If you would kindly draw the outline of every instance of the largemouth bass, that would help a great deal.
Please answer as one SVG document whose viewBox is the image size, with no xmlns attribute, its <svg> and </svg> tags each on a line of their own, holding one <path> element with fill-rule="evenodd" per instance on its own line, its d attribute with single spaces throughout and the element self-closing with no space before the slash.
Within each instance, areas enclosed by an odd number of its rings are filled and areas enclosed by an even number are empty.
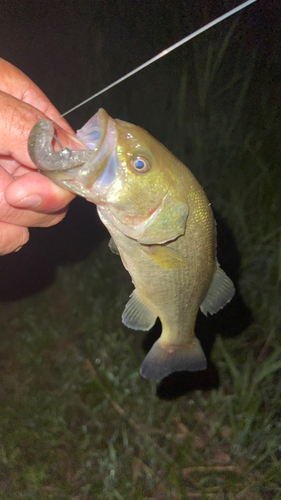
<svg viewBox="0 0 281 500">
<path fill-rule="evenodd" d="M 66 148 L 55 153 L 52 147 L 54 128 L 49 120 L 40 120 L 31 131 L 29 142 L 29 154 L 39 170 L 59 185 L 79 195 L 96 204 L 99 216 L 111 235 L 110 246 L 112 251 L 119 254 L 124 265 L 130 274 L 135 288 L 121 317 L 125 325 L 136 330 L 150 330 L 158 316 L 162 324 L 162 333 L 147 355 L 141 367 L 141 375 L 152 380 L 161 379 L 173 372 L 185 370 L 191 371 L 204 370 L 206 366 L 206 358 L 199 341 L 195 335 L 194 328 L 199 307 L 204 314 L 216 312 L 232 299 L 234 292 L 233 283 L 219 266 L 216 256 L 216 232 L 214 216 L 209 202 L 202 188 L 190 170 L 162 145 L 142 128 L 111 117 L 101 108 L 75 136 L 89 148 L 81 151 L 71 151 Z"/>
</svg>

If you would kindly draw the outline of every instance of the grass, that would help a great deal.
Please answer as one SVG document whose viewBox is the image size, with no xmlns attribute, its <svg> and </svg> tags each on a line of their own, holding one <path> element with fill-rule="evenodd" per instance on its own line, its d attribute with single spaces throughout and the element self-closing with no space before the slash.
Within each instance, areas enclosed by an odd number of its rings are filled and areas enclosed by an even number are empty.
<svg viewBox="0 0 281 500">
<path fill-rule="evenodd" d="M 36 296 L 13 303 L 1 311 L 3 338 L 1 349 L 3 384 L 1 392 L 1 441 L 1 498 L 45 499 L 140 498 L 265 498 L 265 492 L 274 491 L 276 495 L 267 498 L 278 498 L 280 443 L 280 349 L 256 362 L 254 347 L 249 351 L 249 336 L 256 336 L 254 330 L 237 339 L 225 341 L 218 339 L 213 355 L 222 381 L 220 388 L 209 393 L 197 392 L 173 402 L 161 401 L 155 397 L 155 384 L 141 379 L 138 370 L 143 356 L 138 335 L 115 325 L 131 286 L 124 270 L 116 265 L 117 257 L 110 254 L 105 243 L 86 260 L 69 269 L 60 267 L 56 283 Z M 104 286 L 104 268 L 109 274 L 115 272 L 115 278 L 109 278 L 102 297 L 99 288 Z M 121 280 L 124 284 L 120 295 L 119 284 Z"/>
<path fill-rule="evenodd" d="M 143 335 L 122 327 L 120 316 L 132 287 L 130 279 L 116 255 L 110 253 L 106 242 L 102 242 L 84 262 L 58 267 L 55 283 L 35 295 L 0 305 L 1 336 L 0 441 L 0 499 L 7 500 L 109 500 L 126 498 L 130 500 L 185 500 L 189 499 L 220 500 L 272 500 L 281 498 L 280 323 L 280 187 L 277 152 L 278 106 L 264 82 L 270 80 L 274 66 L 274 54 L 265 61 L 254 53 L 245 54 L 237 43 L 239 24 L 216 40 L 209 34 L 198 40 L 184 62 L 178 92 L 171 91 L 168 107 L 163 97 L 163 115 L 171 118 L 155 134 L 166 136 L 165 144 L 191 167 L 205 189 L 214 207 L 226 220 L 233 233 L 241 258 L 239 284 L 242 294 L 255 320 L 241 335 L 231 338 L 218 337 L 211 356 L 219 372 L 220 386 L 208 392 L 198 390 L 174 401 L 164 401 L 156 397 L 156 384 L 140 378 L 139 370 L 144 354 L 140 346 Z"/>
</svg>

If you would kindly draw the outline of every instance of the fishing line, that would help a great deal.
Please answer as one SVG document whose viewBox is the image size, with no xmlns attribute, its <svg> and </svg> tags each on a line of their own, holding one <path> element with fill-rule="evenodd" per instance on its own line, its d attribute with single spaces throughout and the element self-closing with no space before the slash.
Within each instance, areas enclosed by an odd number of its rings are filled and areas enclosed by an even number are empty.
<svg viewBox="0 0 281 500">
<path fill-rule="evenodd" d="M 91 96 L 61 115 L 56 121 L 60 118 L 64 117 L 75 110 L 87 103 L 98 96 L 122 82 L 143 69 L 166 55 L 195 37 L 219 23 L 243 9 L 258 0 L 248 0 L 219 17 L 207 24 L 191 34 L 183 38 L 171 46 L 159 53 L 155 56 L 117 80 Z"/>
</svg>

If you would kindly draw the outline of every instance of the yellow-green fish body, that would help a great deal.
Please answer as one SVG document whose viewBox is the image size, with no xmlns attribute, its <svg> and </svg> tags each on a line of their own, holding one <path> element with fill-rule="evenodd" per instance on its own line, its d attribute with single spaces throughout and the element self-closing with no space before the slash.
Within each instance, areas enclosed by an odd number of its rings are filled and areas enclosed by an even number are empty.
<svg viewBox="0 0 281 500">
<path fill-rule="evenodd" d="M 193 371 L 206 369 L 206 358 L 194 331 L 194 327 L 199 307 L 206 314 L 215 312 L 225 305 L 233 296 L 234 288 L 231 281 L 220 268 L 216 259 L 216 234 L 215 223 L 211 207 L 202 188 L 188 168 L 177 159 L 160 143 L 141 128 L 123 121 L 111 119 L 104 110 L 100 111 L 77 133 L 77 137 L 94 151 L 85 153 L 79 164 L 79 152 L 73 152 L 72 160 L 63 158 L 63 166 L 57 156 L 50 172 L 50 149 L 47 153 L 49 162 L 46 166 L 38 139 L 47 133 L 40 121 L 32 131 L 29 142 L 30 155 L 41 170 L 49 170 L 45 173 L 57 183 L 97 204 L 99 216 L 111 234 L 110 248 L 119 254 L 125 267 L 131 275 L 135 288 L 123 313 L 122 320 L 126 326 L 139 330 L 150 330 L 158 316 L 162 324 L 162 334 L 145 358 L 141 368 L 141 374 L 148 379 L 160 379 L 175 371 L 188 370 Z"/>
<path fill-rule="evenodd" d="M 148 378 L 159 379 L 176 370 L 199 370 L 206 367 L 205 357 L 198 341 L 194 333 L 194 327 L 199 307 L 208 289 L 216 268 L 215 247 L 215 229 L 212 211 L 204 192 L 190 171 L 181 165 L 184 174 L 182 179 L 181 188 L 185 189 L 189 207 L 188 222 L 185 233 L 173 240 L 162 244 L 145 245 L 127 236 L 108 220 L 102 209 L 97 209 L 102 221 L 109 231 L 117 248 L 125 267 L 131 275 L 135 288 L 122 316 L 122 320 L 126 326 L 139 330 L 149 330 L 153 325 L 158 315 L 162 324 L 162 331 L 161 338 L 154 346 L 142 367 L 142 375 Z"/>
</svg>

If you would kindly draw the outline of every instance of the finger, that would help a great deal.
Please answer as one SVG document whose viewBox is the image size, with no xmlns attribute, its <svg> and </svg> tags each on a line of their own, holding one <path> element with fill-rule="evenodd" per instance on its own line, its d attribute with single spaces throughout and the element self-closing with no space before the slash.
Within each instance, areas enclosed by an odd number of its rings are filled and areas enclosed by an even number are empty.
<svg viewBox="0 0 281 500">
<path fill-rule="evenodd" d="M 59 187 L 46 177 L 38 172 L 30 172 L 12 181 L 6 188 L 5 197 L 8 204 L 18 208 L 32 209 L 40 212 L 51 213 L 59 211 L 65 208 L 70 202 L 74 198 L 73 194 Z"/>
<path fill-rule="evenodd" d="M 11 177 L 5 170 L 0 167 L 0 207 L 1 221 L 18 226 L 27 227 L 48 227 L 56 224 L 62 220 L 67 211 L 67 205 L 74 196 L 66 191 L 59 188 L 48 179 L 38 173 L 27 174 L 26 176 L 36 176 L 42 179 L 43 187 L 38 187 L 38 193 L 46 197 L 41 203 L 40 199 L 41 209 L 37 205 L 37 211 L 32 210 L 27 206 L 20 208 L 13 207 L 10 203 L 8 203 L 4 194 L 9 193 L 12 188 L 11 184 L 16 183 L 23 178 L 20 178 L 13 182 Z M 30 204 L 36 204 L 33 197 Z M 25 200 L 21 203 L 28 205 Z M 37 178 L 38 186 L 40 186 L 40 183 Z M 47 207 L 44 213 L 43 211 L 44 207 Z M 33 191 L 35 197 L 37 193 Z M 30 182 L 29 178 L 26 183 Z M 56 213 L 52 213 L 52 211 L 56 211 Z"/>
<path fill-rule="evenodd" d="M 12 252 L 18 251 L 25 244 L 26 244 L 29 239 L 29 232 L 27 228 L 9 224 L 4 222 L 0 222 L 0 256 L 5 255 Z"/>
<path fill-rule="evenodd" d="M 31 129 L 40 118 L 46 118 L 42 112 L 28 104 L 20 101 L 12 96 L 0 91 L 0 155 L 13 158 L 18 163 L 30 168 L 36 168 L 28 154 L 28 139 Z M 71 149 L 85 149 L 84 145 L 77 143 L 76 139 L 71 137 L 68 133 L 59 127 L 55 126 L 56 130 L 56 134 L 63 147 L 67 147 Z"/>
<path fill-rule="evenodd" d="M 0 90 L 17 98 L 18 100 L 26 102 L 39 110 L 52 120 L 56 120 L 59 126 L 73 135 L 73 131 L 64 118 L 59 118 L 61 114 L 52 104 L 48 98 L 30 78 L 17 68 L 8 62 L 1 58 L 0 59 L 0 72 L 1 76 L 0 85 Z"/>
<path fill-rule="evenodd" d="M 21 166 L 18 161 L 14 160 L 11 156 L 0 155 L 0 165 L 8 172 L 12 175 L 14 175 L 20 168 L 24 168 L 24 167 Z M 27 169 L 25 167 L 25 173 L 27 172 Z M 31 170 L 29 169 L 28 169 L 29 172 Z M 0 141 L 1 143 L 1 139 L 0 137 Z"/>
</svg>

